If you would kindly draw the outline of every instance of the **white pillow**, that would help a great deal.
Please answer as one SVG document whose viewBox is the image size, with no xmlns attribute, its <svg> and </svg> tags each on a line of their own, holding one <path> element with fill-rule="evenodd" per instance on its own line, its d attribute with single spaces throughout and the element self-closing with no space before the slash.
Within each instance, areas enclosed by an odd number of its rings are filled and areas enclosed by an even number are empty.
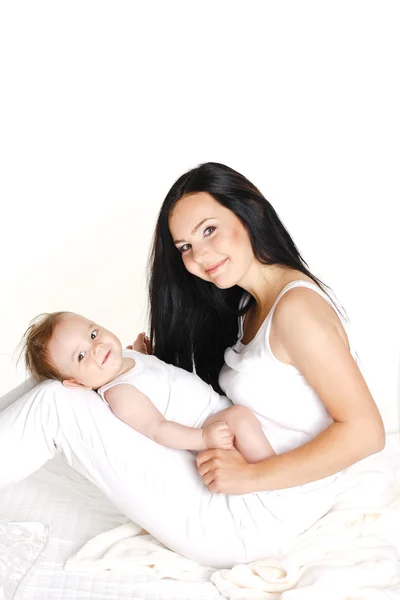
<svg viewBox="0 0 400 600">
<path fill-rule="evenodd" d="M 271 555 L 328 511 L 334 499 L 335 489 L 324 480 L 310 485 L 281 491 L 237 496 L 210 494 L 197 473 L 194 455 L 187 451 L 174 450 L 161 446 L 138 433 L 117 418 L 94 391 L 65 389 L 59 382 L 45 382 L 35 387 L 15 401 L 15 396 L 20 394 L 21 387 L 6 396 L 0 405 L 9 404 L 0 414 L 0 488 L 23 479 L 39 468 L 58 451 L 62 451 L 70 465 L 100 488 L 122 512 L 171 549 L 202 564 L 223 568 Z M 184 411 L 188 403 L 196 403 L 196 398 L 185 398 L 185 406 L 173 406 L 172 414 Z M 221 408 L 226 407 L 226 400 L 221 399 Z M 196 419 L 196 410 L 188 411 Z M 177 402 L 172 396 L 169 403 Z"/>
</svg>

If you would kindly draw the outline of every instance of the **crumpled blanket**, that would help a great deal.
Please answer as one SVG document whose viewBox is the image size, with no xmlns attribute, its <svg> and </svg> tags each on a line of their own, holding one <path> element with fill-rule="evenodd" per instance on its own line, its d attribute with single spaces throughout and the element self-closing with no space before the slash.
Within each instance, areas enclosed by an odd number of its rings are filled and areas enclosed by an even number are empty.
<svg viewBox="0 0 400 600">
<path fill-rule="evenodd" d="M 310 529 L 298 537 L 295 543 L 274 557 L 227 569 L 216 570 L 202 566 L 169 550 L 135 524 L 129 523 L 95 537 L 66 562 L 66 569 L 136 570 L 156 578 L 169 577 L 179 579 L 204 580 L 211 579 L 222 595 L 231 600 L 382 600 L 400 600 L 400 450 L 393 449 L 363 461 L 353 468 L 332 509 Z"/>
</svg>

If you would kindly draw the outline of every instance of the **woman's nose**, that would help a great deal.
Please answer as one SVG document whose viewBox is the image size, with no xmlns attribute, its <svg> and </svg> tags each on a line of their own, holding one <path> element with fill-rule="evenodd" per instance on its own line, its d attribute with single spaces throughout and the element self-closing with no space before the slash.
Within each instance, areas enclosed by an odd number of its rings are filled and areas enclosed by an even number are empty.
<svg viewBox="0 0 400 600">
<path fill-rule="evenodd" d="M 204 261 L 205 256 L 207 255 L 207 251 L 206 247 L 202 246 L 201 247 L 193 248 L 193 250 L 192 254 L 194 262 L 198 264 L 202 264 Z"/>
</svg>

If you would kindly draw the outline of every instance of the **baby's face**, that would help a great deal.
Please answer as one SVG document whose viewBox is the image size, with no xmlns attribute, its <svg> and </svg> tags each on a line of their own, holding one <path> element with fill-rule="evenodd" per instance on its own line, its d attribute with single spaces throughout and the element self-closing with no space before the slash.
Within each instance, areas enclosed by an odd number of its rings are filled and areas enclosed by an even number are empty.
<svg viewBox="0 0 400 600">
<path fill-rule="evenodd" d="M 107 383 L 120 374 L 123 365 L 122 348 L 120 341 L 114 334 L 80 315 L 68 313 L 61 317 L 55 328 L 47 348 L 51 362 L 62 376 L 66 383 L 71 382 L 88 388 L 97 389 Z"/>
</svg>

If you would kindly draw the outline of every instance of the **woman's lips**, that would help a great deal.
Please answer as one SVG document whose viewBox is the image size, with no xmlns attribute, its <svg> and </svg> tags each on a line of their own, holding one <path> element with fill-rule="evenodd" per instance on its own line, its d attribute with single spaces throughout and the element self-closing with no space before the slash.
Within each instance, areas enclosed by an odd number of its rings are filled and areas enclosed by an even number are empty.
<svg viewBox="0 0 400 600">
<path fill-rule="evenodd" d="M 211 268 L 206 269 L 206 273 L 209 275 L 213 275 L 217 273 L 226 262 L 227 262 L 228 258 L 226 258 L 221 261 L 210 267 Z"/>
</svg>

